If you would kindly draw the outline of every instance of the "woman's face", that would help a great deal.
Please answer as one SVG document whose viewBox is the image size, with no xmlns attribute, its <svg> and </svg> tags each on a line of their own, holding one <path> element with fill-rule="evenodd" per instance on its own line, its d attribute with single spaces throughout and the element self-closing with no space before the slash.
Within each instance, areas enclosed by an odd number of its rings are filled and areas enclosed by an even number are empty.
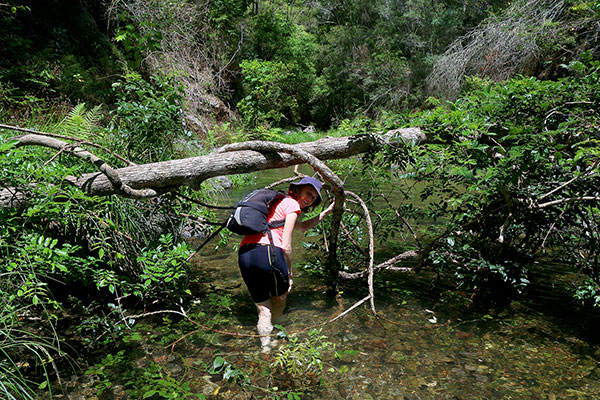
<svg viewBox="0 0 600 400">
<path fill-rule="evenodd" d="M 316 190 L 312 186 L 308 185 L 304 185 L 299 189 L 296 200 L 299 202 L 301 208 L 303 209 L 312 205 L 317 198 L 318 198 L 318 194 Z"/>
</svg>

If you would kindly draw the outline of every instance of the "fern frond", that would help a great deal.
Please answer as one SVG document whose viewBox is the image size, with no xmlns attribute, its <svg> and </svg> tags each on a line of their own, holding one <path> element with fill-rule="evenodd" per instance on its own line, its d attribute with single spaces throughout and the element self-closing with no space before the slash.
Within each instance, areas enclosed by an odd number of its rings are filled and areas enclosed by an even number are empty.
<svg viewBox="0 0 600 400">
<path fill-rule="evenodd" d="M 92 141 L 94 136 L 98 136 L 100 132 L 99 128 L 102 115 L 100 111 L 100 106 L 96 106 L 90 110 L 86 110 L 85 103 L 81 103 L 74 107 L 60 124 L 59 129 L 63 131 L 65 135 Z"/>
</svg>

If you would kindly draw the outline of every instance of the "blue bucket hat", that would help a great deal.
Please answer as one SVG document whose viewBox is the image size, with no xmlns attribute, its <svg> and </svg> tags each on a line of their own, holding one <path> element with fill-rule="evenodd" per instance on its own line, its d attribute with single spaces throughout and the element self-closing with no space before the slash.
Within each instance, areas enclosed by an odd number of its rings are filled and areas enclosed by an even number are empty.
<svg viewBox="0 0 600 400">
<path fill-rule="evenodd" d="M 321 189 L 323 185 L 319 180 L 313 177 L 303 177 L 299 182 L 291 183 L 290 188 L 293 186 L 301 186 L 310 185 L 315 189 L 317 193 L 317 197 L 311 207 L 315 207 L 319 205 L 322 200 L 321 193 Z"/>
</svg>

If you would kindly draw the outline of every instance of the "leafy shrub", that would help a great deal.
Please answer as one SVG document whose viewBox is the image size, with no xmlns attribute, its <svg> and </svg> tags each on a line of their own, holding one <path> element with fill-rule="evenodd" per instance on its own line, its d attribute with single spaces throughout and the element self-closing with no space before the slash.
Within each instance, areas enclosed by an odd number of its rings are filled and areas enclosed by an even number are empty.
<svg viewBox="0 0 600 400">
<path fill-rule="evenodd" d="M 288 335 L 283 329 L 280 333 L 280 336 L 286 339 L 286 343 L 280 347 L 276 355 L 273 364 L 274 367 L 281 367 L 291 376 L 295 378 L 304 377 L 314 377 L 319 375 L 323 370 L 322 352 L 328 349 L 333 351 L 335 344 L 326 341 L 327 337 L 323 335 L 321 329 L 311 329 L 303 341 L 297 334 Z"/>
<path fill-rule="evenodd" d="M 117 106 L 113 113 L 113 119 L 110 131 L 114 141 L 110 147 L 122 149 L 127 157 L 139 161 L 149 162 L 170 159 L 176 156 L 176 149 L 174 145 L 178 139 L 189 137 L 190 133 L 184 129 L 180 110 L 183 97 L 183 88 L 174 75 L 152 75 L 149 81 L 144 80 L 139 74 L 131 73 L 124 76 L 123 80 L 112 84 L 117 96 Z"/>
<path fill-rule="evenodd" d="M 126 393 L 132 398 L 147 399 L 202 399 L 207 398 L 202 394 L 197 394 L 191 391 L 189 383 L 178 380 L 172 376 L 160 365 L 154 362 L 145 367 L 133 366 L 132 361 L 126 356 L 125 351 L 121 350 L 115 354 L 109 354 L 96 364 L 86 370 L 86 375 L 96 376 L 98 380 L 96 386 L 98 395 L 105 393 L 111 393 L 111 388 L 117 384 L 122 383 Z"/>
<path fill-rule="evenodd" d="M 279 61 L 275 62 L 270 61 L 248 60 L 241 63 L 242 71 L 244 75 L 244 86 L 246 95 L 237 105 L 244 120 L 249 126 L 255 126 L 266 123 L 278 124 L 285 119 L 297 120 L 299 108 L 296 96 L 295 79 L 297 71 L 296 66 Z"/>
<path fill-rule="evenodd" d="M 597 285 L 600 268 L 596 241 L 600 234 L 597 203 L 598 169 L 598 138 L 593 128 L 600 119 L 597 113 L 600 63 L 594 61 L 587 64 L 576 62 L 564 67 L 571 75 L 556 81 L 541 81 L 535 78 L 521 77 L 500 84 L 474 79 L 469 82 L 469 91 L 455 102 L 413 115 L 409 124 L 422 127 L 429 136 L 429 144 L 393 150 L 388 161 L 409 160 L 397 173 L 413 173 L 415 179 L 428 184 L 421 187 L 418 194 L 428 203 L 424 210 L 429 219 L 440 222 L 421 234 L 434 241 L 437 249 L 428 261 L 438 270 L 454 273 L 458 283 L 472 291 L 500 281 L 518 291 L 528 284 L 528 269 L 533 261 L 542 257 L 550 257 L 577 267 Z M 577 296 L 597 299 L 594 290 L 581 289 Z"/>
<path fill-rule="evenodd" d="M 73 307 L 94 308 L 96 315 L 76 327 L 83 332 L 93 332 L 96 340 L 84 344 L 91 347 L 114 341 L 122 324 L 121 303 L 126 297 L 133 301 L 165 300 L 185 295 L 187 278 L 185 269 L 190 252 L 186 244 L 175 244 L 175 235 L 179 230 L 180 219 L 176 216 L 178 207 L 167 198 L 142 203 L 131 199 L 91 196 L 63 182 L 64 176 L 80 174 L 95 168 L 69 156 L 56 157 L 54 152 L 44 148 L 15 147 L 15 142 L 2 141 L 0 145 L 0 177 L 2 185 L 23 194 L 26 201 L 21 207 L 0 208 L 0 299 L 7 305 L 0 316 L 0 363 L 2 387 L 7 398 L 35 398 L 34 390 L 41 382 L 32 382 L 28 376 L 41 375 L 31 364 L 43 369 L 53 365 L 52 360 L 64 356 L 59 345 L 63 339 L 53 325 L 64 309 Z M 62 134 L 74 135 L 80 138 L 104 138 L 97 111 L 87 113 L 83 105 L 74 109 L 55 129 Z M 29 334 L 21 327 L 33 313 L 40 319 L 35 325 L 39 335 Z M 49 382 L 43 383 L 43 388 L 51 389 Z M 53 337 L 50 344 L 44 337 Z"/>
<path fill-rule="evenodd" d="M 186 289 L 187 273 L 186 269 L 188 257 L 192 254 L 189 248 L 184 242 L 175 244 L 172 235 L 162 235 L 158 245 L 148 248 L 142 250 L 141 254 L 137 257 L 137 261 L 141 268 L 139 275 L 139 282 L 134 287 L 133 293 L 139 297 L 146 298 L 149 296 L 155 297 L 160 291 L 165 291 L 165 294 L 174 293 L 190 292 Z"/>
</svg>

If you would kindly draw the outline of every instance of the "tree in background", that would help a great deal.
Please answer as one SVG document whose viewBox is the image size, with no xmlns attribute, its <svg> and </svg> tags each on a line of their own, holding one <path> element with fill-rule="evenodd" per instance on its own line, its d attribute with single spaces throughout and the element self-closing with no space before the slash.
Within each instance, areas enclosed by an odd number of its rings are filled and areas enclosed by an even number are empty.
<svg viewBox="0 0 600 400">
<path fill-rule="evenodd" d="M 600 8 L 597 2 L 580 0 L 570 1 L 522 0 L 513 3 L 500 15 L 491 17 L 474 30 L 454 41 L 436 62 L 428 79 L 429 90 L 433 95 L 451 98 L 456 97 L 468 76 L 477 76 L 489 78 L 495 81 L 502 81 L 519 74 L 552 76 L 558 73 L 558 66 L 573 59 L 586 50 L 592 50 L 593 54 L 598 54 L 600 43 L 598 36 L 600 29 L 597 22 Z"/>
</svg>

